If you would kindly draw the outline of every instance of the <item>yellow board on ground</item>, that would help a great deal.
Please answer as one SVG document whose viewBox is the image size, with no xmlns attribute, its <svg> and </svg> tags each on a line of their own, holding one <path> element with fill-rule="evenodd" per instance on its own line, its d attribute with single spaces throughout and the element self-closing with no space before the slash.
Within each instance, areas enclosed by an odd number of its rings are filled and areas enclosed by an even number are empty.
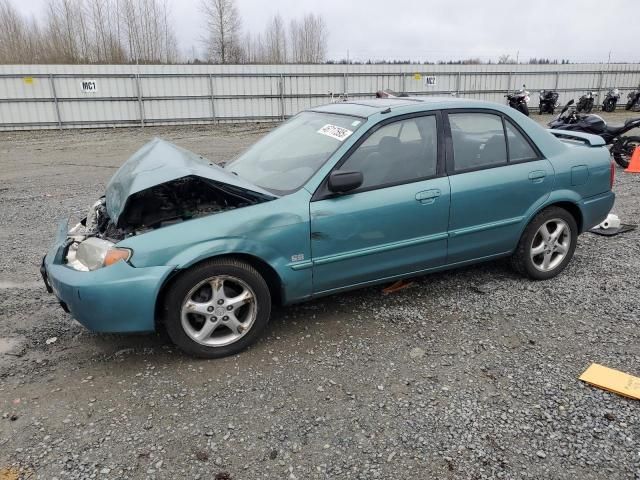
<svg viewBox="0 0 640 480">
<path fill-rule="evenodd" d="M 640 400 L 640 378 L 594 363 L 579 377 L 579 379 L 599 388 L 631 398 Z"/>
</svg>

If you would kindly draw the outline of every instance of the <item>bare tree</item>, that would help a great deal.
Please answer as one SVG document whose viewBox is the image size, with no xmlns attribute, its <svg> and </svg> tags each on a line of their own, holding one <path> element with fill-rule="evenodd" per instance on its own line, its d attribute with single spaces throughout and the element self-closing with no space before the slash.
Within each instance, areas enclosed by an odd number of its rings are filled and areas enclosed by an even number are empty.
<svg viewBox="0 0 640 480">
<path fill-rule="evenodd" d="M 287 36 L 283 20 L 279 13 L 270 20 L 267 26 L 265 33 L 265 56 L 264 61 L 267 63 L 286 63 L 288 58 L 287 55 Z"/>
<path fill-rule="evenodd" d="M 175 62 L 177 58 L 177 44 L 174 31 L 168 21 L 169 9 L 167 2 L 158 0 L 120 0 L 119 5 L 123 36 L 126 40 L 128 55 L 131 61 L 143 63 L 168 63 Z"/>
<path fill-rule="evenodd" d="M 319 15 L 311 13 L 304 16 L 303 21 L 292 20 L 290 23 L 290 38 L 291 58 L 294 63 L 320 63 L 326 60 L 327 29 L 323 18 Z"/>
<path fill-rule="evenodd" d="M 21 63 L 28 62 L 32 63 L 36 62 L 39 50 L 40 34 L 38 29 L 34 21 L 28 21 L 19 15 L 9 0 L 0 0 L 0 63 Z"/>
<path fill-rule="evenodd" d="M 224 64 L 229 63 L 238 62 L 242 56 L 242 51 L 239 40 L 241 25 L 240 17 L 237 9 L 234 0 L 202 0 L 201 6 L 206 22 L 206 31 L 207 35 L 205 42 L 210 59 L 215 62 Z"/>
<path fill-rule="evenodd" d="M 508 54 L 502 54 L 504 55 L 500 55 L 498 59 L 498 64 L 514 64 L 517 62 Z"/>
</svg>

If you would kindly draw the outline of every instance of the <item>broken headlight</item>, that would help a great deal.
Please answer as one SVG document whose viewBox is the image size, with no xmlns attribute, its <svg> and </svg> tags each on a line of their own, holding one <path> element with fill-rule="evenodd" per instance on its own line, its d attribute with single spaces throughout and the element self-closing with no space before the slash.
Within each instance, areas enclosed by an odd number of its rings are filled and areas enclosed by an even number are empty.
<svg viewBox="0 0 640 480">
<path fill-rule="evenodd" d="M 67 265 L 76 270 L 85 271 L 92 271 L 107 266 L 111 265 L 121 260 L 127 261 L 131 258 L 132 252 L 130 249 L 116 247 L 114 243 L 109 241 L 94 237 L 90 237 L 80 242 L 75 242 L 70 245 L 66 257 Z"/>
</svg>

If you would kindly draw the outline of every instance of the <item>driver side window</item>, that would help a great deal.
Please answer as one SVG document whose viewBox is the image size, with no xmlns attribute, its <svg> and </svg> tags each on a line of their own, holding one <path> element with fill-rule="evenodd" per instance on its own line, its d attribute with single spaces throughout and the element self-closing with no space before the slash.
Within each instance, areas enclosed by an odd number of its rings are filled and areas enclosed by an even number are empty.
<svg viewBox="0 0 640 480">
<path fill-rule="evenodd" d="M 374 132 L 357 148 L 340 168 L 342 170 L 363 172 L 363 183 L 360 189 L 366 189 L 415 181 L 436 175 L 437 169 L 437 128 L 435 115 L 429 115 L 399 121 L 385 125 Z"/>
</svg>

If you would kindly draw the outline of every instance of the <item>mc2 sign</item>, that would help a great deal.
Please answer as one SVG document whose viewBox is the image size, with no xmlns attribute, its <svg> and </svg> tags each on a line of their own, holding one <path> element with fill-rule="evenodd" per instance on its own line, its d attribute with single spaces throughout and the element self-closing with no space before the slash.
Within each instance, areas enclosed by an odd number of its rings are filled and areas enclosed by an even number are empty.
<svg viewBox="0 0 640 480">
<path fill-rule="evenodd" d="M 96 93 L 97 91 L 97 82 L 94 80 L 84 80 L 80 81 L 80 88 L 82 93 Z"/>
</svg>

